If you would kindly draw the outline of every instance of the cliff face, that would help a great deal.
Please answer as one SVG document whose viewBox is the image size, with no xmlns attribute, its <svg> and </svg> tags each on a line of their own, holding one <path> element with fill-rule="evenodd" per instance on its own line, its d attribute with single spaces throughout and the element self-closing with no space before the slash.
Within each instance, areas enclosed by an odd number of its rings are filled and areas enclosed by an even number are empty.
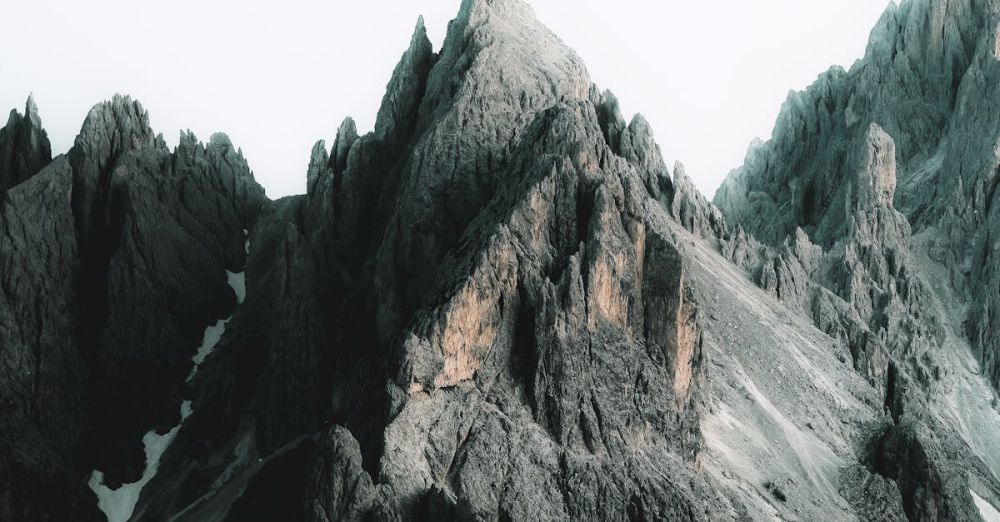
<svg viewBox="0 0 1000 522">
<path fill-rule="evenodd" d="M 0 434 L 4 480 L 0 519 L 100 519 L 92 494 L 81 481 L 94 467 L 105 473 L 109 484 L 137 481 L 143 467 L 142 433 L 172 424 L 192 356 L 206 324 L 233 306 L 224 268 L 242 266 L 243 229 L 251 224 L 264 196 L 241 159 L 221 135 L 206 148 L 187 135 L 173 154 L 150 131 L 146 114 L 138 104 L 124 97 L 93 108 L 72 150 L 9 191 L 3 204 L 3 334 L 0 338 L 4 403 L 9 408 Z M 37 123 L 37 114 L 29 100 L 29 121 Z M 51 494 L 66 502 L 48 502 Z"/>
<path fill-rule="evenodd" d="M 7 124 L 0 131 L 0 198 L 10 188 L 23 182 L 38 172 L 52 160 L 50 146 L 47 135 L 43 129 L 37 107 L 32 97 L 28 98 L 24 116 L 12 109 Z"/>
<path fill-rule="evenodd" d="M 433 54 L 421 23 L 390 82 L 374 132 L 358 138 L 351 120 L 343 124 L 330 153 L 320 143 L 312 151 L 308 195 L 276 202 L 255 227 L 248 270 L 249 292 L 231 341 L 219 348 L 241 385 L 226 390 L 205 378 L 217 406 L 195 406 L 192 427 L 234 401 L 247 405 L 215 433 L 222 448 L 245 436 L 256 452 L 247 460 L 226 450 L 213 459 L 195 460 L 194 448 L 176 458 L 182 474 L 215 474 L 227 468 L 265 500 L 246 494 L 222 511 L 212 504 L 220 494 L 208 489 L 184 491 L 163 473 L 164 488 L 176 487 L 175 499 L 154 499 L 139 512 L 151 519 L 189 507 L 191 519 L 237 517 L 275 505 L 293 506 L 309 519 L 332 520 L 347 516 L 412 517 L 612 518 L 628 510 L 651 517 L 704 516 L 703 502 L 729 506 L 693 469 L 701 442 L 697 410 L 705 373 L 695 304 L 683 278 L 683 263 L 664 225 L 652 226 L 651 194 L 670 184 L 644 122 L 624 125 L 611 97 L 594 89 L 579 58 L 540 25 L 522 2 L 465 2 L 440 54 Z M 305 489 L 274 491 L 272 482 L 253 484 L 268 469 Z"/>
<path fill-rule="evenodd" d="M 891 6 L 873 31 L 865 57 L 848 70 L 832 69 L 805 92 L 792 94 L 782 110 L 770 142 L 753 144 L 744 165 L 732 173 L 716 194 L 715 202 L 738 232 L 723 240 L 725 253 L 744 266 L 761 285 L 801 308 L 820 328 L 851 348 L 856 368 L 881 390 L 896 425 L 885 437 L 932 455 L 934 446 L 968 445 L 982 455 L 995 454 L 996 434 L 965 425 L 967 415 L 947 403 L 956 399 L 956 380 L 965 380 L 969 364 L 996 388 L 1000 385 L 997 369 L 997 251 L 993 235 L 997 225 L 997 147 L 1000 125 L 996 118 L 997 41 L 1000 6 L 997 2 L 935 2 L 915 0 Z M 947 486 L 914 486 L 911 476 L 924 474 L 896 461 L 886 473 L 898 481 L 909 518 L 955 517 L 956 500 L 932 493 Z M 947 476 L 946 464 L 922 455 L 929 467 Z M 850 305 L 838 311 L 825 297 L 830 292 Z M 881 448 L 897 460 L 910 450 Z M 796 295 L 786 299 L 788 281 L 796 282 Z M 962 362 L 970 351 L 977 361 Z"/>
<path fill-rule="evenodd" d="M 956 1 L 934 2 L 914 0 L 890 7 L 873 32 L 865 57 L 847 71 L 832 69 L 805 92 L 792 94 L 778 119 L 771 142 L 750 148 L 745 165 L 731 174 L 716 195 L 715 202 L 730 219 L 767 244 L 778 245 L 800 226 L 816 244 L 829 248 L 850 234 L 852 192 L 857 192 L 852 170 L 859 166 L 851 153 L 867 140 L 870 124 L 883 128 L 882 143 L 894 146 L 891 170 L 896 171 L 887 202 L 899 209 L 912 229 L 929 242 L 925 253 L 948 269 L 949 282 L 969 308 L 964 329 L 993 384 L 1000 383 L 997 361 L 998 276 L 994 231 L 998 223 L 996 197 L 1000 125 L 996 84 L 1000 70 L 997 42 L 1000 4 L 990 1 Z M 889 243 L 895 238 L 875 237 L 874 243 Z"/>
<path fill-rule="evenodd" d="M 321 141 L 311 150 L 307 194 L 269 202 L 230 140 L 219 134 L 203 145 L 187 133 L 173 152 L 153 132 L 139 103 L 121 97 L 94 107 L 70 153 L 50 161 L 33 104 L 0 135 L 0 149 L 21 160 L 0 163 L 0 180 L 12 179 L 0 213 L 0 401 L 10 412 L 0 422 L 0 520 L 338 520 L 483 519 L 487 520 L 972 519 L 1000 499 L 1000 418 L 989 381 L 971 371 L 974 352 L 990 371 L 991 317 L 992 255 L 977 242 L 959 259 L 943 247 L 969 234 L 989 238 L 992 188 L 941 196 L 927 192 L 950 156 L 938 151 L 957 124 L 989 126 L 969 75 L 987 82 L 986 32 L 995 59 L 995 9 L 980 3 L 914 1 L 890 10 L 875 33 L 866 59 L 849 72 L 832 72 L 788 103 L 772 141 L 755 149 L 710 204 L 678 165 L 668 170 L 645 120 L 624 121 L 614 96 L 594 87 L 580 58 L 540 24 L 522 0 L 465 0 L 440 52 L 434 53 L 421 21 L 391 78 L 373 132 L 360 137 L 352 120 L 345 120 L 329 148 Z M 967 170 L 979 158 L 975 140 L 966 140 L 951 161 Z M 962 169 L 963 188 L 983 180 Z"/>
</svg>

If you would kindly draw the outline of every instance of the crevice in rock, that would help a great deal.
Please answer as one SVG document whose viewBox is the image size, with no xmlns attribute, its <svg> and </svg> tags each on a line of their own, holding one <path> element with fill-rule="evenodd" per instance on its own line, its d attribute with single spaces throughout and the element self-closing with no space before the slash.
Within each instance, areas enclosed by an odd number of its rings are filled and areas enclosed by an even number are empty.
<svg viewBox="0 0 1000 522">
<path fill-rule="evenodd" d="M 538 355 L 536 313 L 528 298 L 527 291 L 522 285 L 518 288 L 519 302 L 514 330 L 514 339 L 511 354 L 511 370 L 516 382 L 520 382 L 526 397 L 527 403 L 533 415 L 537 416 L 535 409 L 536 402 L 535 391 L 535 376 L 538 366 Z"/>
<path fill-rule="evenodd" d="M 801 217 L 799 226 L 806 227 L 813 224 L 816 215 L 818 214 L 817 209 L 817 191 L 812 181 L 805 188 L 802 195 L 801 204 Z"/>
<path fill-rule="evenodd" d="M 123 231 L 122 204 L 119 198 L 115 198 L 112 206 L 111 183 L 112 171 L 118 160 L 116 155 L 106 163 L 100 174 L 97 194 L 86 194 L 89 190 L 84 181 L 78 174 L 74 176 L 72 203 L 77 230 L 77 240 L 80 247 L 80 263 L 77 275 L 77 338 L 87 363 L 95 363 L 104 329 L 107 323 L 110 305 L 107 298 L 109 266 L 113 255 L 119 243 Z M 90 198 L 94 198 L 87 209 L 85 201 Z M 98 368 L 99 364 L 90 364 L 91 368 Z"/>
<path fill-rule="evenodd" d="M 887 368 L 884 407 L 886 411 L 890 412 L 894 422 L 898 422 L 901 414 L 901 401 L 897 401 L 897 368 L 895 363 L 890 361 Z"/>
<path fill-rule="evenodd" d="M 584 243 L 588 238 L 590 231 L 596 196 L 596 190 L 588 187 L 581 181 L 576 199 L 576 211 L 577 243 Z"/>
</svg>

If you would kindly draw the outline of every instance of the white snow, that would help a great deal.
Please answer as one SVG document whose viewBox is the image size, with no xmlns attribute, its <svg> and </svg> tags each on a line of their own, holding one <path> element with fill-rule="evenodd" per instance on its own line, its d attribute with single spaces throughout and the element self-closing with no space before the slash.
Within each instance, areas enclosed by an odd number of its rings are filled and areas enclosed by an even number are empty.
<svg viewBox="0 0 1000 522">
<path fill-rule="evenodd" d="M 231 317 L 220 320 L 214 325 L 207 327 L 204 334 L 202 343 L 197 352 L 192 359 L 194 365 L 186 381 L 191 381 L 196 374 L 200 366 L 208 355 L 212 352 L 220 340 Z"/>
<path fill-rule="evenodd" d="M 970 489 L 970 492 L 979 511 L 984 521 L 985 522 L 1000 522 L 1000 511 L 990 503 L 976 494 L 975 492 Z"/>
<path fill-rule="evenodd" d="M 92 474 L 89 485 L 98 497 L 99 508 L 105 513 L 109 522 L 126 522 L 132 515 L 143 487 L 155 476 L 162 456 L 173 441 L 185 419 L 192 413 L 191 401 L 184 401 L 181 406 L 181 423 L 174 427 L 165 434 L 159 434 L 154 431 L 148 432 L 143 438 L 146 466 L 139 481 L 129 484 L 125 484 L 114 490 L 103 484 L 103 473 L 95 470 Z"/>
<path fill-rule="evenodd" d="M 236 294 L 238 303 L 241 304 L 244 302 L 246 294 L 245 276 L 245 272 L 234 273 L 227 270 L 228 284 L 233 289 Z"/>
</svg>

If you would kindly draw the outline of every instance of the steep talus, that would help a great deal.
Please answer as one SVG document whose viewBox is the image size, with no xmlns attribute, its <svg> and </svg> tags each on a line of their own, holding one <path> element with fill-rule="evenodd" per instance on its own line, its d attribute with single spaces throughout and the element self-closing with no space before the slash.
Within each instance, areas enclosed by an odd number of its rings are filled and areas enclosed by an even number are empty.
<svg viewBox="0 0 1000 522">
<path fill-rule="evenodd" d="M 897 481 L 906 514 L 911 520 L 974 519 L 978 513 L 968 504 L 971 484 L 995 482 L 998 470 L 967 429 L 965 406 L 954 407 L 947 398 L 957 381 L 976 380 L 958 360 L 969 348 L 955 333 L 968 337 L 987 378 L 997 387 L 996 358 L 996 249 L 991 247 L 1000 122 L 996 121 L 996 93 L 990 80 L 998 71 L 997 38 L 1000 4 L 989 2 L 911 0 L 889 8 L 873 32 L 865 57 L 847 71 L 832 69 L 806 91 L 789 95 L 769 142 L 752 144 L 744 166 L 731 173 L 714 200 L 736 230 L 719 236 L 722 252 L 747 270 L 758 283 L 811 318 L 817 326 L 850 348 L 856 368 L 880 390 L 893 422 L 875 437 L 865 459 L 871 470 Z M 936 288 L 943 284 L 951 289 L 947 299 Z"/>
<path fill-rule="evenodd" d="M 708 367 L 706 396 L 710 397 L 700 423 L 705 442 L 701 461 L 707 473 L 715 479 L 726 494 L 742 505 L 746 519 L 861 520 L 877 519 L 854 506 L 867 501 L 875 504 L 873 512 L 893 514 L 905 519 L 902 513 L 869 498 L 869 492 L 856 492 L 857 482 L 841 474 L 872 476 L 860 463 L 866 433 L 879 423 L 883 412 L 880 394 L 854 368 L 849 349 L 815 327 L 810 317 L 790 311 L 788 302 L 748 282 L 744 271 L 719 253 L 716 246 L 685 229 L 676 221 L 667 222 L 681 252 L 691 268 L 688 278 L 702 309 L 698 319 L 703 332 L 704 356 Z M 886 498 L 900 498 L 894 482 L 886 481 L 876 486 Z"/>
<path fill-rule="evenodd" d="M 92 109 L 70 153 L 53 160 L 33 101 L 0 134 L 0 308 L 0 473 L 0 519 L 198 521 L 287 520 L 977 520 L 981 504 L 1000 505 L 995 340 L 1000 272 L 994 241 L 998 129 L 994 104 L 1000 3 L 914 0 L 890 7 L 874 32 L 865 57 L 849 71 L 834 69 L 786 103 L 771 141 L 756 144 L 710 203 L 679 164 L 667 168 L 648 123 L 638 114 L 626 123 L 615 96 L 594 86 L 581 59 L 542 25 L 523 0 L 465 0 L 436 53 L 421 18 L 391 77 L 372 131 L 363 135 L 347 117 L 330 143 L 319 140 L 309 153 L 306 194 L 269 201 L 239 151 L 220 133 L 203 144 L 187 131 L 173 151 L 154 133 L 142 105 L 121 95 Z"/>
</svg>

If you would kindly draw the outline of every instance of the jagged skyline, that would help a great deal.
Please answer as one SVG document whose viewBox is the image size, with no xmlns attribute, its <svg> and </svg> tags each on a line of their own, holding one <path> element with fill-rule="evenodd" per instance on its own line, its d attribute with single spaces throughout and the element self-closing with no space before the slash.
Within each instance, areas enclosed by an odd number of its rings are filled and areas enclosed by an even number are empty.
<svg viewBox="0 0 1000 522">
<path fill-rule="evenodd" d="M 53 158 L 43 115 L 32 99 L 0 131 L 0 407 L 0 520 L 143 522 L 399 520 L 878 520 L 883 521 L 1000 520 L 1000 115 L 1000 0 L 915 0 L 892 6 L 873 29 L 866 57 L 849 71 L 834 68 L 784 106 L 770 143 L 759 144 L 709 201 L 679 164 L 667 166 L 647 119 L 622 114 L 619 96 L 594 84 L 583 57 L 544 25 L 524 0 L 463 0 L 438 53 L 422 21 L 413 29 L 389 80 L 372 132 L 361 133 L 350 117 L 311 148 L 304 195 L 270 200 L 227 135 L 183 136 L 171 151 L 141 102 L 123 95 L 93 106 L 69 154 Z"/>
<path fill-rule="evenodd" d="M 31 46 L 0 45 L 0 107 L 22 109 L 28 92 L 34 92 L 56 155 L 67 151 L 91 105 L 120 92 L 141 101 L 170 146 L 176 146 L 180 130 L 190 128 L 203 141 L 217 131 L 225 131 L 244 152 L 251 167 L 272 198 L 306 191 L 300 173 L 307 164 L 311 145 L 318 139 L 332 140 L 342 117 L 353 116 L 361 132 L 370 131 L 385 85 L 418 15 L 424 15 L 431 43 L 439 50 L 454 9 L 450 2 L 389 0 L 361 5 L 299 1 L 271 4 L 174 2 L 169 8 L 151 3 L 138 5 L 109 0 L 81 4 L 44 0 L 36 2 L 5 2 L 0 11 L 5 20 L 46 20 L 36 37 L 37 24 L 14 24 L 4 32 L 9 41 L 37 41 Z M 883 0 L 828 2 L 781 0 L 730 3 L 724 10 L 704 3 L 625 1 L 611 9 L 596 0 L 568 3 L 556 0 L 532 0 L 536 14 L 587 61 L 589 71 L 598 84 L 617 93 L 627 119 L 637 111 L 649 120 L 669 164 L 680 159 L 701 191 L 710 196 L 730 169 L 738 167 L 752 138 L 768 134 L 789 89 L 803 89 L 834 62 L 847 66 L 862 55 L 869 31 L 886 4 Z"/>
</svg>

